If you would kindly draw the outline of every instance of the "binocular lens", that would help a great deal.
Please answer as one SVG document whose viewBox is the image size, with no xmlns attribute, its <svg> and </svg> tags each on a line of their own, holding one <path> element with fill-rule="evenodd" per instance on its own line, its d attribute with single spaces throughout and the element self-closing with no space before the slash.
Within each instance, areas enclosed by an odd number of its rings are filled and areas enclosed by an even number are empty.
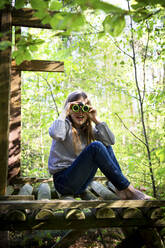
<svg viewBox="0 0 165 248">
<path fill-rule="evenodd" d="M 72 109 L 74 112 L 78 112 L 80 107 L 76 104 L 77 105 L 73 105 L 72 108 Z"/>
<path fill-rule="evenodd" d="M 76 104 L 72 106 L 72 110 L 75 112 L 79 112 L 81 106 L 82 111 L 84 112 L 88 112 L 89 111 L 89 107 L 86 105 L 80 104 Z"/>
<path fill-rule="evenodd" d="M 86 105 L 85 104 L 82 108 L 82 109 L 84 112 L 88 112 L 89 111 L 89 107 Z"/>
</svg>

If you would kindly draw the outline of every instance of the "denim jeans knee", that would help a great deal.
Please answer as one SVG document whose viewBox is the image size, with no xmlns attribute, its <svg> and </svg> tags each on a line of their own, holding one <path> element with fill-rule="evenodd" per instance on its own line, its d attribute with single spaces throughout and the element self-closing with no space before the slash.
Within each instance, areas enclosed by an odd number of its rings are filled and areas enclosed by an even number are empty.
<svg viewBox="0 0 165 248">
<path fill-rule="evenodd" d="M 93 141 L 89 146 L 91 150 L 98 151 L 103 150 L 101 149 L 105 149 L 105 145 L 100 141 Z"/>
</svg>

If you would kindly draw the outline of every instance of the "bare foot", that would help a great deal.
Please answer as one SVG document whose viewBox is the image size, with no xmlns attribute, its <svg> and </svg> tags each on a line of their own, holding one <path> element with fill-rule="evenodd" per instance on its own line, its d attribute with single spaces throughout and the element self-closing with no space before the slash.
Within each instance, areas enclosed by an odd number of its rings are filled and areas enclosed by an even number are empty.
<svg viewBox="0 0 165 248">
<path fill-rule="evenodd" d="M 136 189 L 131 185 L 129 185 L 128 188 L 125 189 L 120 191 L 117 190 L 116 193 L 122 200 L 150 200 L 153 198 Z"/>
</svg>

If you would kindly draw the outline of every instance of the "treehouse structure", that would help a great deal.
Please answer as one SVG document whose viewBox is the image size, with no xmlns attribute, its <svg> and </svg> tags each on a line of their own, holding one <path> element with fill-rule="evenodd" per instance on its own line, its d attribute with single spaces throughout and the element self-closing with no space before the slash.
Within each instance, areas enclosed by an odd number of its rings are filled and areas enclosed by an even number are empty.
<svg viewBox="0 0 165 248">
<path fill-rule="evenodd" d="M 92 182 L 87 191 L 81 195 L 68 198 L 61 198 L 53 188 L 52 178 L 43 179 L 39 178 L 23 178 L 19 177 L 20 167 L 21 118 L 21 71 L 36 71 L 59 72 L 64 72 L 64 63 L 57 61 L 24 61 L 18 67 L 11 57 L 11 48 L 9 47 L 0 52 L 0 239 L 1 247 L 8 245 L 8 231 L 13 230 L 23 231 L 24 230 L 65 230 L 65 234 L 58 243 L 54 244 L 53 247 L 68 247 L 85 231 L 92 228 L 117 227 L 121 227 L 125 235 L 125 239 L 116 247 L 146 247 L 159 248 L 164 247 L 160 232 L 165 226 L 165 220 L 164 213 L 165 201 L 121 200 L 115 195 L 112 184 L 106 181 L 106 178 L 97 178 Z M 26 8 L 17 10 L 8 6 L 0 12 L 0 32 L 5 34 L 1 40 L 12 42 L 12 26 L 23 27 L 43 28 L 45 29 L 52 28 L 48 25 L 43 25 L 39 19 L 33 16 L 35 10 Z M 16 32 L 21 34 L 21 27 Z"/>
</svg>

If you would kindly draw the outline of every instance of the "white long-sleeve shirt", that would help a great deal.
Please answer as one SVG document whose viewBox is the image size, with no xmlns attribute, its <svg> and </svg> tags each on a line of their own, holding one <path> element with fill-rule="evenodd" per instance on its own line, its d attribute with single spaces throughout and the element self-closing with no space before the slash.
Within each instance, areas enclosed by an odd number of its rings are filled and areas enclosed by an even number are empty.
<svg viewBox="0 0 165 248">
<path fill-rule="evenodd" d="M 67 119 L 63 120 L 58 119 L 53 122 L 53 123 L 49 129 L 49 134 L 52 138 L 52 142 L 48 163 L 48 167 L 50 174 L 54 174 L 59 171 L 70 166 L 77 157 L 78 156 L 75 152 L 72 136 L 72 126 L 71 122 Z M 108 146 L 109 145 L 113 145 L 115 142 L 115 137 L 105 122 L 102 122 L 98 124 L 93 128 L 93 133 L 95 140 L 101 141 L 104 145 Z M 81 152 L 87 145 L 86 140 L 82 135 L 80 131 L 81 148 Z"/>
</svg>

